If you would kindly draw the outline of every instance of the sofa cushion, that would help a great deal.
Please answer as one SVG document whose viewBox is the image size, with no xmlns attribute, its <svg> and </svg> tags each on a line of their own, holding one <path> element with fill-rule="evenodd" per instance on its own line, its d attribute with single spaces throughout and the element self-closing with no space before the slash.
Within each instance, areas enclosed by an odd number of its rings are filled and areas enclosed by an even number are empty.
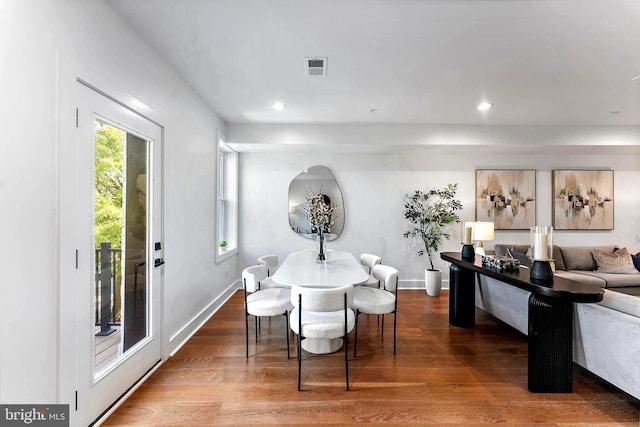
<svg viewBox="0 0 640 427">
<path fill-rule="evenodd" d="M 593 250 L 592 253 L 597 265 L 597 271 L 603 273 L 626 274 L 640 274 L 634 265 L 631 257 L 627 249 L 623 247 L 617 250 L 613 253 L 599 250 Z"/>
<path fill-rule="evenodd" d="M 599 250 L 612 253 L 615 246 L 611 245 L 609 246 L 576 247 L 562 246 L 560 248 L 564 264 L 566 270 L 579 270 L 594 271 L 598 268 L 591 252 L 594 250 Z"/>
<path fill-rule="evenodd" d="M 556 276 L 580 282 L 582 283 L 595 285 L 603 288 L 607 287 L 607 282 L 603 278 L 590 274 L 590 272 L 581 271 L 581 270 L 564 271 L 560 271 L 556 270 L 553 275 Z"/>
<path fill-rule="evenodd" d="M 632 287 L 618 287 L 611 290 L 615 290 L 615 292 L 618 292 L 626 294 L 640 297 L 640 286 L 634 286 Z"/>
<path fill-rule="evenodd" d="M 612 290 L 606 290 L 602 301 L 597 304 L 637 317 L 640 317 L 640 298 Z"/>
<path fill-rule="evenodd" d="M 555 269 L 558 270 L 567 270 L 566 265 L 564 264 L 562 252 L 560 247 L 554 244 L 552 248 L 553 252 L 553 256 L 555 263 Z"/>
<path fill-rule="evenodd" d="M 581 274 L 586 277 L 591 277 L 600 279 L 606 282 L 606 288 L 614 288 L 623 287 L 640 286 L 640 275 L 632 274 L 634 275 L 628 274 L 602 273 L 597 271 L 593 272 L 574 270 L 577 273 Z"/>
</svg>

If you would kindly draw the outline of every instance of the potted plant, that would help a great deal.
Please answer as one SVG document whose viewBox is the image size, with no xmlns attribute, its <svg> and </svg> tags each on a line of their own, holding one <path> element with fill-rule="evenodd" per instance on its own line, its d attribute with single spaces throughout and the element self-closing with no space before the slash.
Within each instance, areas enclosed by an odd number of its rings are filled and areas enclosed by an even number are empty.
<svg viewBox="0 0 640 427">
<path fill-rule="evenodd" d="M 220 240 L 218 244 L 221 252 L 225 252 L 227 247 L 227 241 L 225 240 Z"/>
<path fill-rule="evenodd" d="M 413 228 L 403 234 L 403 238 L 420 238 L 425 246 L 418 251 L 419 256 L 426 254 L 429 260 L 430 268 L 425 269 L 425 286 L 428 295 L 433 296 L 439 295 L 441 287 L 442 274 L 440 270 L 434 268 L 433 254 L 438 252 L 443 239 L 448 239 L 452 236 L 448 232 L 448 227 L 461 221 L 456 212 L 462 210 L 462 203 L 455 198 L 458 183 L 449 185 L 442 189 L 431 189 L 426 192 L 416 191 L 413 195 L 405 194 L 404 201 L 404 217 L 411 222 Z"/>
</svg>

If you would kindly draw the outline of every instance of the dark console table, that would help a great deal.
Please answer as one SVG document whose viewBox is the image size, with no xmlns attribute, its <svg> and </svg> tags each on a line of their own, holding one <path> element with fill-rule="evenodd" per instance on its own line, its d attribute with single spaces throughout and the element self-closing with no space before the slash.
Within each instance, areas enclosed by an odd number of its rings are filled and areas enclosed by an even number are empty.
<svg viewBox="0 0 640 427">
<path fill-rule="evenodd" d="M 592 303 L 602 301 L 604 292 L 601 287 L 558 277 L 555 277 L 552 283 L 537 283 L 529 277 L 529 269 L 521 267 L 516 271 L 502 271 L 482 266 L 481 256 L 476 256 L 474 261 L 463 260 L 460 253 L 452 252 L 445 252 L 440 254 L 443 260 L 451 263 L 449 284 L 450 288 L 449 313 L 449 323 L 454 326 L 470 328 L 475 326 L 475 274 L 483 275 L 530 292 L 528 307 L 528 389 L 532 392 L 572 392 L 572 343 L 573 321 L 573 303 Z"/>
</svg>

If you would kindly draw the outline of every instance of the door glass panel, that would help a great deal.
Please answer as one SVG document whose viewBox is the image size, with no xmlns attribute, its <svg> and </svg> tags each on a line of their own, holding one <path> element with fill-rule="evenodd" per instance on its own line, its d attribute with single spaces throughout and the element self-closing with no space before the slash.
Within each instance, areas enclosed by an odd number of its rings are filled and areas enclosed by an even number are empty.
<svg viewBox="0 0 640 427">
<path fill-rule="evenodd" d="M 148 170 L 149 142 L 103 120 L 96 120 L 95 147 L 95 218 L 94 224 L 95 248 L 95 280 L 92 285 L 95 290 L 95 300 L 94 376 L 98 377 L 112 366 L 140 341 L 149 335 L 148 321 L 149 317 L 147 296 L 148 292 L 147 256 L 148 250 L 147 227 Z"/>
</svg>

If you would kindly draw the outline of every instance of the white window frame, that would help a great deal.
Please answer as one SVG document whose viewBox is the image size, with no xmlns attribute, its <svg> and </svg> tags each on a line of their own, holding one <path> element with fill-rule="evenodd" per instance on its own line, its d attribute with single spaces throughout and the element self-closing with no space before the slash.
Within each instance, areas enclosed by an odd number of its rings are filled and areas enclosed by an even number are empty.
<svg viewBox="0 0 640 427">
<path fill-rule="evenodd" d="M 226 144 L 225 136 L 218 133 L 216 175 L 216 263 L 222 262 L 238 253 L 238 232 L 237 228 L 238 222 L 238 153 Z M 223 251 L 218 244 L 221 240 L 227 240 L 227 248 Z M 225 206 L 224 213 L 220 215 L 220 205 L 222 201 Z"/>
</svg>

